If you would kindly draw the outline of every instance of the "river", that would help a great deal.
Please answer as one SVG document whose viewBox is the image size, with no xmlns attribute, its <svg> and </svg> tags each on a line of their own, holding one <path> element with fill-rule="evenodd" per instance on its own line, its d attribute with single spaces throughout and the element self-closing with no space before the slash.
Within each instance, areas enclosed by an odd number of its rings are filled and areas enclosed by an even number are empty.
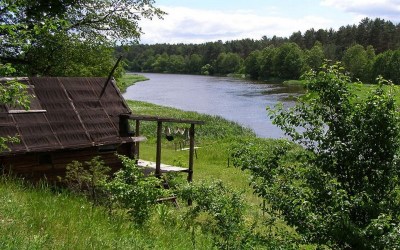
<svg viewBox="0 0 400 250">
<path fill-rule="evenodd" d="M 303 92 L 301 86 L 293 85 L 259 83 L 248 80 L 225 77 L 220 77 L 189 75 L 144 73 L 139 73 L 150 79 L 149 81 L 139 82 L 134 85 L 129 87 L 123 97 L 127 99 L 143 101 L 184 110 L 220 116 L 226 119 L 233 121 L 250 128 L 260 137 L 269 138 L 280 138 L 284 136 L 282 131 L 271 122 L 266 111 L 267 106 L 272 107 L 279 102 L 283 103 L 287 106 L 292 106 L 294 103 L 294 98 Z"/>
</svg>

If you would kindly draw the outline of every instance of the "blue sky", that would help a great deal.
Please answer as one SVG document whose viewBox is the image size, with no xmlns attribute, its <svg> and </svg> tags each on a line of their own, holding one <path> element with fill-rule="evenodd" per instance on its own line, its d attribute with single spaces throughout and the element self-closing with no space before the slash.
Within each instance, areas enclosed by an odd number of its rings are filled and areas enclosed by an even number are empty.
<svg viewBox="0 0 400 250">
<path fill-rule="evenodd" d="M 260 39 L 264 36 L 270 37 L 274 35 L 287 37 L 295 31 L 304 31 L 311 28 L 318 29 L 327 29 L 332 28 L 337 29 L 341 26 L 349 24 L 358 24 L 360 20 L 366 17 L 374 18 L 378 17 L 398 23 L 400 19 L 400 0 L 297 0 L 280 0 L 276 1 L 266 0 L 247 0 L 243 1 L 231 0 L 157 0 L 155 5 L 168 13 L 163 20 L 154 19 L 150 21 L 145 19 L 140 23 L 144 33 L 141 39 L 141 43 L 200 43 L 220 40 L 224 41 L 247 38 Z"/>
</svg>

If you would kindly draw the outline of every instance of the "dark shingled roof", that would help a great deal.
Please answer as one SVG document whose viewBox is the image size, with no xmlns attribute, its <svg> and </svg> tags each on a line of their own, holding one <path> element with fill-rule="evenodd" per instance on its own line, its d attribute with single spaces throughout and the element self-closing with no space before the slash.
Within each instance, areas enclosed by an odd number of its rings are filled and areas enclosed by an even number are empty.
<svg viewBox="0 0 400 250">
<path fill-rule="evenodd" d="M 47 151 L 62 149 L 74 149 L 100 145 L 117 144 L 127 142 L 131 139 L 119 137 L 119 115 L 132 113 L 115 85 L 114 80 L 110 81 L 103 96 L 99 101 L 100 94 L 107 80 L 106 78 L 60 77 L 29 77 L 18 81 L 29 85 L 29 92 L 35 96 L 31 101 L 30 112 L 16 112 L 4 105 L 0 105 L 0 137 L 19 135 L 20 143 L 9 145 L 11 150 L 1 154 Z"/>
</svg>

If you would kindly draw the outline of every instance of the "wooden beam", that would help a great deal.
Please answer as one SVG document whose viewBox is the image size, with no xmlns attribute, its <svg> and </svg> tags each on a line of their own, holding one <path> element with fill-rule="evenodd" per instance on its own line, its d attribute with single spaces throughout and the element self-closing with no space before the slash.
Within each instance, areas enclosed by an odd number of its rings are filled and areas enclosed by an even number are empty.
<svg viewBox="0 0 400 250">
<path fill-rule="evenodd" d="M 163 122 L 159 121 L 157 123 L 157 140 L 156 157 L 156 167 L 155 176 L 157 177 L 161 177 L 161 151 L 162 133 L 162 123 Z"/>
<path fill-rule="evenodd" d="M 181 119 L 165 117 L 149 116 L 139 115 L 125 114 L 121 114 L 121 116 L 124 116 L 128 118 L 129 119 L 133 120 L 150 121 L 165 122 L 182 123 L 197 124 L 201 124 L 199 125 L 206 123 L 203 121 L 187 119 Z"/>
<path fill-rule="evenodd" d="M 190 143 L 189 148 L 189 165 L 188 178 L 188 182 L 192 182 L 193 180 L 193 175 L 194 155 L 195 147 L 194 149 L 195 140 L 194 135 L 195 137 L 195 125 L 193 124 L 191 124 L 191 126 L 189 130 Z"/>
<path fill-rule="evenodd" d="M 134 154 L 136 159 L 139 159 L 140 149 L 140 142 L 136 142 L 135 145 L 135 150 Z M 140 120 L 136 120 L 135 129 L 135 135 L 136 137 L 140 137 Z"/>
<path fill-rule="evenodd" d="M 19 114 L 34 113 L 45 113 L 48 111 L 46 110 L 10 110 L 6 113 L 11 114 Z"/>
</svg>

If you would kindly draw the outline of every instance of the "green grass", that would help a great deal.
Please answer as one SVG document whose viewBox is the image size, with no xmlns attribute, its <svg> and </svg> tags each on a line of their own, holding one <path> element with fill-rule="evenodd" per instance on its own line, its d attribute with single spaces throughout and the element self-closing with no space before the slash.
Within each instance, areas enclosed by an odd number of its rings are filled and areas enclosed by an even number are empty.
<svg viewBox="0 0 400 250">
<path fill-rule="evenodd" d="M 136 82 L 145 81 L 149 79 L 141 75 L 130 73 L 126 73 L 128 74 L 124 74 L 121 78 L 117 80 L 117 84 L 121 92 L 124 93 L 129 86 L 134 85 Z"/>
<path fill-rule="evenodd" d="M 156 211 L 151 221 L 143 228 L 137 228 L 123 215 L 109 215 L 105 209 L 98 207 L 94 207 L 84 199 L 64 192 L 53 192 L 47 187 L 31 187 L 19 181 L 2 178 L 0 182 L 0 249 L 172 249 L 169 247 L 174 245 L 174 249 L 191 249 L 190 233 L 181 225 L 169 225 L 161 223 L 162 218 Z M 211 242 L 205 234 L 197 233 L 196 237 L 198 241 L 197 248 L 202 249 L 211 249 Z M 179 224 L 179 218 L 173 214 L 168 215 L 176 220 Z"/>
<path fill-rule="evenodd" d="M 161 205 L 154 211 L 149 223 L 142 228 L 136 228 L 126 215 L 122 214 L 109 216 L 105 208 L 93 207 L 87 200 L 65 192 L 55 192 L 44 185 L 40 187 L 32 187 L 19 181 L 4 178 L 0 180 L 0 249 L 172 249 L 193 249 L 191 238 L 191 232 L 184 227 L 182 217 L 186 209 L 181 202 L 181 209 L 168 208 L 165 216 Z M 199 157 L 195 161 L 194 178 L 195 182 L 202 180 L 212 180 L 221 179 L 227 185 L 234 189 L 244 191 L 247 199 L 255 210 L 259 210 L 260 200 L 252 194 L 252 190 L 248 185 L 249 175 L 233 167 L 227 168 L 228 150 L 233 140 L 243 137 L 254 137 L 253 132 L 236 124 L 217 117 L 182 111 L 141 102 L 128 101 L 135 113 L 204 120 L 207 124 L 196 127 L 196 144 L 201 147 L 197 152 Z M 188 162 L 188 151 L 175 151 L 174 141 L 170 142 L 164 140 L 162 151 L 162 162 L 187 166 Z M 143 159 L 155 160 L 155 122 L 142 122 L 143 133 L 147 135 L 149 140 L 141 145 L 141 153 Z M 212 249 L 211 235 L 196 229 L 196 249 Z"/>
</svg>

